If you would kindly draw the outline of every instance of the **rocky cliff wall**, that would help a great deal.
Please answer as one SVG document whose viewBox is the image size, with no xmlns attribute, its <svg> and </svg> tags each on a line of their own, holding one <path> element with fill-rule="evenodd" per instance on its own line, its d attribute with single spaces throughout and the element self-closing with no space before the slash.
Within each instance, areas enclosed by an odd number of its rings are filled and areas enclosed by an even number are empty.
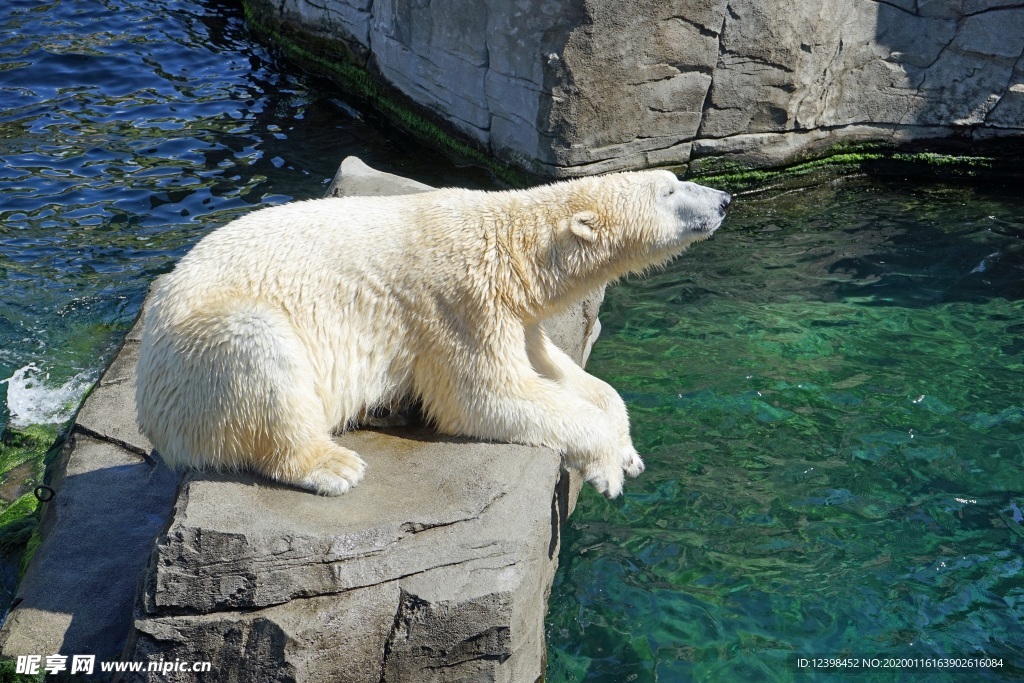
<svg viewBox="0 0 1024 683">
<path fill-rule="evenodd" d="M 346 45 L 354 62 L 500 159 L 544 176 L 559 177 L 646 166 L 692 164 L 705 170 L 724 160 L 760 168 L 819 154 L 838 143 L 871 141 L 896 144 L 943 139 L 971 143 L 1024 133 L 1024 4 L 997 0 L 819 0 L 782 5 L 755 0 L 461 0 L 247 0 L 265 21 L 297 36 L 315 36 Z"/>
</svg>

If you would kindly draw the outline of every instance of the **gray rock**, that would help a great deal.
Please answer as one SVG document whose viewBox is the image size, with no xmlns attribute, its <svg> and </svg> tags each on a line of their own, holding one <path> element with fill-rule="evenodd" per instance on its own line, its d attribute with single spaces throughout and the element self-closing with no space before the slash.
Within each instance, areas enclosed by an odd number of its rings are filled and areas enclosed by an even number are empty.
<svg viewBox="0 0 1024 683">
<path fill-rule="evenodd" d="M 546 602 L 557 563 L 561 524 L 574 507 L 580 484 L 551 450 L 444 437 L 424 428 L 350 432 L 338 440 L 359 451 L 370 467 L 365 481 L 342 498 L 321 498 L 252 476 L 169 472 L 134 426 L 134 372 L 140 337 L 139 322 L 79 414 L 74 441 L 51 484 L 59 493 L 44 515 L 43 539 L 17 592 L 18 601 L 0 632 L 2 654 L 95 654 L 98 660 L 156 662 L 157 670 L 123 674 L 122 680 L 171 681 L 533 681 L 542 675 Z M 353 157 L 343 162 L 329 195 L 397 194 L 430 190 L 425 185 L 372 170 Z M 574 357 L 584 359 L 599 328 L 596 315 L 601 298 L 595 296 L 548 322 L 550 333 Z M 159 662 L 210 661 L 210 672 L 161 671 Z"/>
<path fill-rule="evenodd" d="M 98 439 L 119 445 L 142 456 L 148 456 L 153 446 L 146 437 L 140 433 L 134 421 L 135 409 L 135 369 L 138 359 L 141 337 L 141 323 L 135 323 L 119 352 L 106 370 L 77 415 L 75 427 L 76 432 L 90 435 Z"/>
<path fill-rule="evenodd" d="M 270 606 L 303 596 L 331 594 L 376 585 L 427 571 L 438 564 L 488 563 L 495 558 L 510 556 L 513 563 L 521 539 L 507 528 L 525 511 L 535 514 L 539 505 L 545 525 L 540 531 L 549 536 L 552 489 L 536 482 L 557 481 L 560 462 L 541 449 L 453 440 L 430 431 L 405 429 L 389 433 L 353 431 L 338 440 L 362 455 L 370 468 L 364 482 L 344 496 L 327 499 L 248 477 L 203 475 L 186 480 L 174 514 L 174 520 L 157 549 L 145 603 L 148 614 L 166 611 L 199 613 Z"/>
<path fill-rule="evenodd" d="M 170 529 L 157 545 L 135 625 L 136 633 L 127 659 L 209 659 L 216 652 L 219 670 L 245 668 L 252 641 L 259 642 L 260 666 L 294 675 L 296 680 L 384 680 L 404 681 L 535 680 L 541 673 L 545 603 L 557 559 L 558 529 L 571 504 L 569 477 L 556 455 L 544 449 L 449 440 L 427 431 L 404 430 L 387 434 L 357 430 L 341 440 L 359 452 L 370 466 L 366 480 L 347 495 L 328 500 L 247 477 L 191 475 L 183 487 Z M 209 649 L 230 631 L 246 635 Z M 163 680 L 157 676 L 141 676 L 138 680 Z M 325 648 L 338 653 L 324 660 Z"/>
<path fill-rule="evenodd" d="M 329 197 L 360 196 L 381 196 L 411 194 L 427 191 L 435 188 L 404 177 L 383 173 L 368 166 L 358 158 L 349 156 L 343 160 L 325 195 Z"/>
<path fill-rule="evenodd" d="M 343 683 L 379 680 L 381 670 L 369 671 L 362 664 L 380 659 L 393 626 L 401 595 L 396 582 L 334 595 L 303 598 L 253 614 L 226 612 L 189 616 L 182 615 L 138 621 L 134 652 L 130 656 L 140 661 L 167 661 L 210 662 L 210 673 L 198 676 L 149 672 L 144 675 L 126 675 L 123 680 L 180 681 L 187 680 L 236 681 L 240 683 L 279 681 L 328 681 Z"/>
<path fill-rule="evenodd" d="M 165 467 L 113 443 L 77 433 L 65 453 L 66 463 L 55 468 L 59 475 L 48 483 L 58 492 L 54 500 L 47 504 L 41 528 L 43 541 L 34 555 L 15 595 L 15 603 L 0 632 L 0 651 L 4 656 L 64 654 L 92 654 L 105 661 L 119 658 L 131 629 L 133 597 L 150 556 L 154 538 L 163 530 L 174 502 L 178 478 Z"/>
<path fill-rule="evenodd" d="M 344 46 L 373 75 L 502 160 L 541 175 L 559 177 L 695 161 L 706 170 L 722 167 L 721 161 L 757 166 L 776 166 L 819 154 L 840 142 L 900 144 L 948 137 L 961 143 L 1024 135 L 1024 5 L 1000 0 L 826 0 L 783 7 L 757 0 L 594 0 L 559 3 L 524 0 L 513 7 L 499 0 L 442 2 L 325 0 L 315 5 L 307 0 L 248 0 L 248 4 L 295 35 L 325 36 Z M 734 138 L 743 142 L 719 158 L 720 142 Z M 757 135 L 783 136 L 764 149 Z"/>
</svg>

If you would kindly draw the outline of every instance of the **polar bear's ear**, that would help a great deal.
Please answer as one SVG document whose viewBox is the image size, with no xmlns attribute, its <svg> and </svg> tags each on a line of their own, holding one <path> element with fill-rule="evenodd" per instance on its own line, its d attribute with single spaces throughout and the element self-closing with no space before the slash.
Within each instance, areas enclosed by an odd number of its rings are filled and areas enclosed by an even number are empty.
<svg viewBox="0 0 1024 683">
<path fill-rule="evenodd" d="M 597 221 L 597 214 L 591 211 L 582 211 L 573 215 L 570 221 L 570 229 L 573 234 L 582 241 L 591 242 L 597 238 L 597 233 L 595 229 Z"/>
</svg>

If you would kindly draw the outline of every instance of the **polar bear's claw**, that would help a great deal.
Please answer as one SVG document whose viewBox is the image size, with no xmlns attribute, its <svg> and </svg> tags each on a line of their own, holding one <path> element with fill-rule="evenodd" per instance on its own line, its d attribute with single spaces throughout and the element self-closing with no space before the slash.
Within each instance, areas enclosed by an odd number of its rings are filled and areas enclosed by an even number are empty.
<svg viewBox="0 0 1024 683">
<path fill-rule="evenodd" d="M 609 499 L 617 498 L 622 493 L 624 481 L 622 468 L 616 467 L 590 472 L 585 474 L 586 481 L 595 487 L 595 489 L 604 496 Z"/>
<path fill-rule="evenodd" d="M 628 451 L 624 452 L 622 458 L 622 467 L 626 475 L 632 478 L 636 477 L 645 470 L 645 466 L 639 454 L 631 446 Z"/>
<path fill-rule="evenodd" d="M 320 469 L 312 473 L 298 482 L 299 487 L 315 492 L 320 495 L 329 496 L 338 496 L 347 492 L 353 485 L 349 479 L 329 472 L 324 469 Z"/>
</svg>

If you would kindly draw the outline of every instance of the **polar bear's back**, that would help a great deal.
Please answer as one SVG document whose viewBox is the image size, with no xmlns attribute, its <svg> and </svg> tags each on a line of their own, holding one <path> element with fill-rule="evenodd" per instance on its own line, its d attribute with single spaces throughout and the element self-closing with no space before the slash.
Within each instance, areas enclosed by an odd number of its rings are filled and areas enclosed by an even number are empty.
<svg viewBox="0 0 1024 683">
<path fill-rule="evenodd" d="M 174 273 L 177 278 L 189 281 L 188 288 L 192 289 L 204 283 L 217 288 L 236 286 L 264 294 L 293 290 L 297 280 L 316 277 L 324 287 L 323 277 L 343 270 L 355 277 L 370 269 L 382 259 L 396 259 L 407 247 L 407 231 L 403 229 L 405 209 L 397 203 L 376 201 L 372 198 L 340 198 L 295 202 L 259 210 L 235 220 L 207 236 L 180 262 Z"/>
</svg>

